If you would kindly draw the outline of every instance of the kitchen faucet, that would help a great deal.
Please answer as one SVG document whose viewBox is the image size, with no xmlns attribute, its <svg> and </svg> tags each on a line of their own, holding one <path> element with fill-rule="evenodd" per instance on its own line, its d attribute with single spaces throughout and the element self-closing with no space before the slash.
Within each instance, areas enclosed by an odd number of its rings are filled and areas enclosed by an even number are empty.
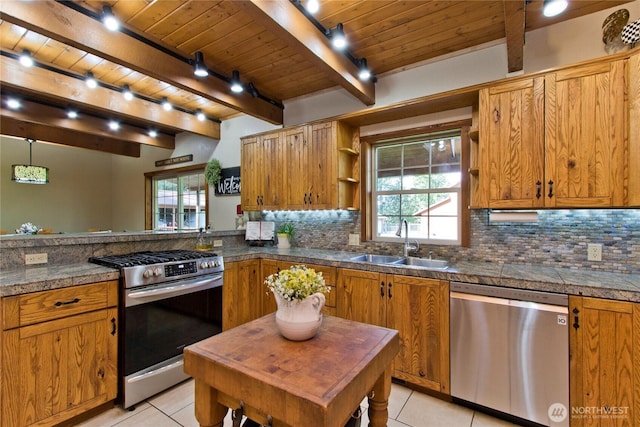
<svg viewBox="0 0 640 427">
<path fill-rule="evenodd" d="M 408 257 L 410 252 L 417 252 L 419 249 L 419 242 L 414 239 L 415 245 L 411 245 L 409 242 L 408 227 L 408 223 L 406 219 L 402 219 L 400 223 L 399 227 L 396 233 L 396 236 L 401 237 L 402 227 L 404 224 L 405 230 L 405 239 L 403 247 L 403 256 Z"/>
</svg>

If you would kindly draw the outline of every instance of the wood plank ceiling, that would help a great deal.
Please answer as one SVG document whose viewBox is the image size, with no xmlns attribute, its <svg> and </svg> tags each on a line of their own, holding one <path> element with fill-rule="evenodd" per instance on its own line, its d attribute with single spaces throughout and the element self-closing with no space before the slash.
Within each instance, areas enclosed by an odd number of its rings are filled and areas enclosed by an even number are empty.
<svg viewBox="0 0 640 427">
<path fill-rule="evenodd" d="M 114 117 L 134 127 L 154 127 L 170 137 L 183 130 L 219 139 L 219 122 L 242 114 L 248 114 L 275 123 L 283 123 L 282 101 L 338 86 L 343 87 L 365 105 L 375 105 L 375 84 L 357 80 L 357 62 L 330 48 L 329 39 L 288 0 L 232 0 L 90 0 L 67 2 L 49 0 L 34 2 L 3 0 L 0 4 L 0 84 L 4 95 L 17 93 L 31 102 L 45 102 L 48 107 L 75 107 L 97 117 Z M 342 23 L 349 42 L 348 51 L 355 59 L 365 58 L 373 74 L 379 75 L 408 67 L 440 56 L 507 38 L 509 72 L 522 69 L 524 43 L 527 31 L 622 4 L 628 1 L 592 0 L 570 1 L 568 10 L 557 18 L 542 17 L 542 0 L 429 1 L 365 0 L 320 0 L 320 10 L 314 17 L 322 28 L 331 29 Z M 97 136 L 136 144 L 143 143 L 171 148 L 171 141 L 143 136 L 136 138 L 76 125 L 68 120 L 49 120 L 41 115 L 29 119 L 29 113 L 8 113 L 2 104 L 2 129 L 19 128 L 14 133 L 26 132 L 29 122 L 44 125 L 50 129 L 62 126 Z M 110 32 L 99 22 L 104 6 L 109 6 L 122 24 L 120 32 Z M 192 61 L 196 52 L 202 52 L 210 75 L 204 78 L 194 77 Z M 246 90 L 251 84 L 255 91 L 232 94 L 228 84 L 235 69 Z M 40 66 L 26 70 L 18 64 L 17 57 L 26 48 Z M 86 88 L 81 78 L 90 71 L 102 85 L 93 93 Z M 132 102 L 123 101 L 120 91 L 126 83 L 137 96 Z M 163 111 L 158 103 L 164 96 L 177 107 L 169 113 Z M 211 119 L 201 123 L 192 115 L 199 108 Z"/>
</svg>

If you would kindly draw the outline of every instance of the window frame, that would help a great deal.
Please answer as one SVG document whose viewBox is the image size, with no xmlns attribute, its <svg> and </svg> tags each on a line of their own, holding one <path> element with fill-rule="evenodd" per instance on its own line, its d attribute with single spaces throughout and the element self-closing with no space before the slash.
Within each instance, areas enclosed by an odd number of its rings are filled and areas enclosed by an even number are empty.
<svg viewBox="0 0 640 427">
<path fill-rule="evenodd" d="M 179 168 L 168 169 L 160 171 L 148 172 L 144 174 L 145 178 L 145 230 L 153 230 L 154 211 L 153 207 L 155 194 L 154 187 L 154 182 L 159 179 L 164 179 L 193 174 L 204 174 L 206 164 L 196 164 L 198 165 L 187 166 Z M 209 217 L 209 207 L 210 203 L 209 190 L 209 186 L 205 179 L 204 193 L 205 195 L 205 205 L 204 209 L 205 213 L 205 222 L 208 223 Z"/>
<path fill-rule="evenodd" d="M 361 182 L 365 187 L 361 193 L 362 197 L 361 204 L 361 236 L 364 236 L 363 241 L 372 241 L 386 243 L 404 243 L 404 237 L 376 237 L 374 231 L 374 221 L 378 220 L 374 216 L 376 211 L 374 198 L 375 172 L 375 147 L 394 139 L 406 139 L 408 143 L 412 136 L 431 134 L 456 129 L 460 129 L 461 152 L 460 200 L 458 202 L 460 206 L 459 215 L 459 242 L 424 240 L 425 244 L 470 247 L 470 213 L 468 208 L 470 201 L 469 176 L 469 169 L 470 141 L 468 135 L 472 123 L 471 119 L 467 119 L 438 124 L 430 125 L 371 135 L 361 136 Z"/>
</svg>

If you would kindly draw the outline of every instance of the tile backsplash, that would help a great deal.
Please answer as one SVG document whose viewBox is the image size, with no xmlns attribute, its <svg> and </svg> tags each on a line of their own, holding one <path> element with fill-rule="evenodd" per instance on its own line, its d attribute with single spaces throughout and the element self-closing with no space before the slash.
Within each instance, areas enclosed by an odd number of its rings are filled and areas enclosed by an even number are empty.
<svg viewBox="0 0 640 427">
<path fill-rule="evenodd" d="M 457 261 L 465 260 L 547 266 L 635 274 L 640 274 L 640 209 L 583 209 L 579 210 L 539 210 L 537 223 L 488 223 L 489 210 L 471 210 L 471 243 L 469 248 L 444 245 L 422 245 L 420 256 L 424 257 L 432 250 L 433 257 Z M 363 242 L 358 246 L 348 246 L 349 233 L 359 233 L 361 218 L 358 211 L 279 211 L 262 213 L 263 219 L 276 222 L 276 230 L 280 222 L 292 222 L 297 229 L 291 246 L 400 255 L 402 251 L 402 243 L 374 242 Z M 602 243 L 602 262 L 587 261 L 587 247 L 589 243 Z"/>
</svg>

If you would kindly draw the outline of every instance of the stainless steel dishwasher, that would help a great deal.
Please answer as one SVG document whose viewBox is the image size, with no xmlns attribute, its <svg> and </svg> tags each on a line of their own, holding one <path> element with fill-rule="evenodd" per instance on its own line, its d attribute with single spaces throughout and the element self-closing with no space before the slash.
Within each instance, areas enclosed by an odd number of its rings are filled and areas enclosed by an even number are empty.
<svg viewBox="0 0 640 427">
<path fill-rule="evenodd" d="M 569 366 L 568 299 L 566 295 L 455 282 L 450 284 L 450 328 L 451 396 L 546 426 L 569 426 Z"/>
</svg>

